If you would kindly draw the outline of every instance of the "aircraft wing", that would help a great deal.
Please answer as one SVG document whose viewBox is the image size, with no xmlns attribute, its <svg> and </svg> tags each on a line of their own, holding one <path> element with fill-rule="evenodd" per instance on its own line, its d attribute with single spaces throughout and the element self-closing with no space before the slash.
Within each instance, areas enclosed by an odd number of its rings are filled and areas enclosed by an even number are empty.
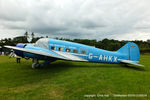
<svg viewBox="0 0 150 100">
<path fill-rule="evenodd" d="M 119 61 L 123 63 L 130 64 L 138 66 L 143 66 L 144 68 L 144 65 L 138 64 L 138 61 L 127 60 L 123 59 L 118 59 Z"/>
<path fill-rule="evenodd" d="M 21 51 L 28 53 L 29 53 L 42 56 L 50 57 L 59 59 L 64 60 L 79 61 L 89 61 L 87 60 L 86 60 L 80 57 L 78 57 L 68 53 L 58 52 L 49 50 L 48 52 L 42 50 L 38 50 L 30 49 L 22 48 L 11 46 L 4 46 L 4 47 L 16 50 Z"/>
<path fill-rule="evenodd" d="M 89 61 L 87 60 L 86 60 L 80 57 L 72 55 L 72 54 L 66 52 L 54 51 L 52 52 L 54 52 L 61 56 L 68 58 L 69 58 L 74 61 Z"/>
</svg>

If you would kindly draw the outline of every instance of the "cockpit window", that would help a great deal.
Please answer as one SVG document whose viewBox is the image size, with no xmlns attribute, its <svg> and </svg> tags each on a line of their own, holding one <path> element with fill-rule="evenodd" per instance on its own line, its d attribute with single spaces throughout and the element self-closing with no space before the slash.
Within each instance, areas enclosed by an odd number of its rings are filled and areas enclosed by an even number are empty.
<svg viewBox="0 0 150 100">
<path fill-rule="evenodd" d="M 66 52 L 70 52 L 71 51 L 68 47 L 66 50 Z"/>
<path fill-rule="evenodd" d="M 48 43 L 49 39 L 47 38 L 42 38 L 38 40 L 34 45 L 34 46 L 42 48 L 49 49 L 49 41 Z"/>
<path fill-rule="evenodd" d="M 51 50 L 56 50 L 56 47 L 55 46 L 51 46 Z"/>
</svg>

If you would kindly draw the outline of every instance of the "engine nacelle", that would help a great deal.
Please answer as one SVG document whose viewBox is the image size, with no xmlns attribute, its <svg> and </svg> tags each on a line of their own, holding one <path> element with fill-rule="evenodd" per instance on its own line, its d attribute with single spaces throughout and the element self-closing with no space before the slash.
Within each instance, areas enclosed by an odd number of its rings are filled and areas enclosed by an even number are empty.
<svg viewBox="0 0 150 100">
<path fill-rule="evenodd" d="M 24 55 L 23 51 L 15 50 L 14 50 L 16 55 L 22 57 L 24 57 Z M 20 43 L 19 43 L 15 46 L 21 48 L 25 48 L 26 44 Z"/>
</svg>

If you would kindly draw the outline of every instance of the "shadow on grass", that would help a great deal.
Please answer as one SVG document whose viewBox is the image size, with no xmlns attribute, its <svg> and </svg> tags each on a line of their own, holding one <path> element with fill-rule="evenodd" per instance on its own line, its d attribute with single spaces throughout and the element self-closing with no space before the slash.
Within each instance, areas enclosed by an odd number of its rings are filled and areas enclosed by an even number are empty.
<svg viewBox="0 0 150 100">
<path fill-rule="evenodd" d="M 94 68 L 117 68 L 115 69 L 122 68 L 126 68 L 139 71 L 146 71 L 143 67 L 133 66 L 135 65 L 120 64 L 113 64 L 99 63 L 83 62 L 79 62 L 65 61 L 60 60 L 53 62 L 49 64 L 36 69 L 32 69 L 38 71 L 39 73 L 41 69 L 42 70 L 47 73 L 52 72 L 57 72 L 65 70 L 72 68 L 91 68 L 89 69 Z M 28 66 L 28 68 L 31 68 L 31 66 Z"/>
<path fill-rule="evenodd" d="M 147 71 L 143 68 L 145 67 L 140 67 L 132 65 L 122 64 L 111 64 L 101 63 L 97 63 L 83 62 L 78 62 L 64 61 L 59 61 L 57 62 L 58 61 L 55 62 L 50 64 L 42 67 L 38 69 L 55 69 L 59 68 L 57 69 L 62 68 L 83 68 L 81 67 L 86 68 L 118 68 L 122 67 L 131 69 L 141 71 Z"/>
<path fill-rule="evenodd" d="M 122 66 L 122 67 L 135 70 L 142 71 L 147 71 L 143 68 L 145 67 L 141 67 L 132 65 L 125 64 L 121 64 Z"/>
<path fill-rule="evenodd" d="M 56 62 L 49 64 L 45 66 L 38 68 L 41 69 L 50 69 L 65 68 L 116 68 L 121 67 L 117 64 L 112 64 L 98 63 L 83 62 L 79 62 L 65 61 L 59 61 L 57 62 L 56 60 Z"/>
<path fill-rule="evenodd" d="M 131 69 L 141 71 L 146 71 L 143 67 L 133 66 L 135 65 L 120 64 L 113 64 L 99 63 L 84 62 L 76 62 L 68 61 L 64 61 L 58 60 L 60 61 L 56 61 L 49 64 L 41 67 L 36 69 L 39 70 L 50 70 L 50 71 L 54 70 L 58 71 L 61 70 L 65 70 L 69 68 L 117 68 L 115 69 L 120 68 L 122 67 Z M 28 66 L 28 68 L 31 68 L 31 66 Z"/>
</svg>

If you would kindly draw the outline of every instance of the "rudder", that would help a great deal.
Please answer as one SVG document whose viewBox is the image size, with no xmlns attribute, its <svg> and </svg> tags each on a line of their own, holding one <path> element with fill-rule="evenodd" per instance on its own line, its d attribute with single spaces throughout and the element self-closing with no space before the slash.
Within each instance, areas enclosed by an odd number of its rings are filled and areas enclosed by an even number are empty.
<svg viewBox="0 0 150 100">
<path fill-rule="evenodd" d="M 137 45 L 136 44 L 132 42 L 129 42 L 126 44 L 117 51 L 118 52 L 124 54 L 128 56 L 128 60 L 137 61 L 139 61 L 140 55 L 139 49 Z"/>
</svg>

